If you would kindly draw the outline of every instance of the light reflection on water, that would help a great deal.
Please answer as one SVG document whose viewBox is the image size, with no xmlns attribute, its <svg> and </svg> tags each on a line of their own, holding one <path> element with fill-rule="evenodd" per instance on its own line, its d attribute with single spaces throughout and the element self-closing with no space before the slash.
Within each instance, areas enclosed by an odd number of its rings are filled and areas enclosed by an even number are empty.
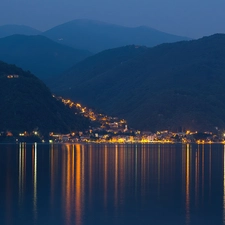
<svg viewBox="0 0 225 225">
<path fill-rule="evenodd" d="M 32 168 L 33 174 L 32 172 L 33 178 L 33 205 L 34 219 L 36 222 L 37 218 L 37 144 L 35 143 L 32 147 Z"/>
<path fill-rule="evenodd" d="M 223 157 L 223 224 L 225 224 L 225 146 L 224 144 Z"/>
<path fill-rule="evenodd" d="M 27 145 L 23 143 L 17 145 L 0 145 L 1 173 L 1 202 L 0 225 L 30 225 L 35 224 L 78 225 L 107 224 L 111 225 L 130 224 L 184 224 L 189 225 L 200 224 L 225 224 L 225 145 L 198 145 L 194 144 L 172 145 L 164 145 L 160 144 L 152 145 L 85 145 L 81 144 L 67 145 Z"/>
</svg>

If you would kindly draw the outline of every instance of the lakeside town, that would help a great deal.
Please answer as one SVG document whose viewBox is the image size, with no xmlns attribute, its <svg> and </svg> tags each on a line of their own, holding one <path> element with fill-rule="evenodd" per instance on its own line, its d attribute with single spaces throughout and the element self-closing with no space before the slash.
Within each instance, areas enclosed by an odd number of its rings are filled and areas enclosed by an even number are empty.
<svg viewBox="0 0 225 225">
<path fill-rule="evenodd" d="M 5 137 L 12 142 L 28 142 L 30 141 L 46 143 L 75 143 L 79 142 L 84 143 L 119 143 L 225 143 L 225 134 L 219 130 L 215 135 L 211 132 L 202 132 L 185 130 L 185 131 L 174 132 L 167 130 L 162 131 L 158 131 L 154 133 L 150 131 L 141 131 L 130 128 L 129 127 L 126 120 L 115 117 L 109 116 L 104 114 L 98 113 L 89 108 L 85 107 L 78 103 L 75 103 L 69 99 L 65 99 L 61 97 L 57 97 L 53 95 L 57 100 L 62 101 L 66 105 L 72 108 L 76 109 L 76 113 L 78 113 L 89 119 L 92 123 L 88 130 L 82 131 L 78 131 L 65 134 L 55 133 L 49 133 L 48 137 L 44 136 L 37 130 L 30 132 L 25 131 L 21 133 L 15 137 L 10 131 L 0 132 L 0 138 Z"/>
<path fill-rule="evenodd" d="M 73 134 L 51 134 L 50 136 L 51 138 L 50 143 L 72 143 L 81 142 L 86 143 L 90 142 L 95 143 L 148 143 L 199 143 L 197 144 L 204 143 L 225 143 L 224 139 L 220 139 L 215 135 L 207 133 L 200 133 L 196 132 L 192 133 L 193 132 L 185 133 L 183 132 L 175 133 L 167 131 L 161 131 L 156 133 L 152 133 L 147 131 L 142 132 L 138 131 L 134 133 L 124 132 L 117 132 L 104 134 L 100 134 L 96 131 L 93 131 L 93 133 L 87 133 L 79 132 L 79 134 L 71 133 Z M 199 138 L 196 139 L 195 135 L 199 135 Z"/>
<path fill-rule="evenodd" d="M 196 131 L 194 132 L 187 131 L 185 132 L 177 132 L 177 133 L 165 130 L 166 131 L 158 131 L 155 133 L 148 131 L 137 131 L 126 129 L 128 128 L 122 129 L 119 127 L 121 123 L 114 122 L 110 129 L 91 129 L 87 131 L 82 131 L 65 134 L 50 133 L 47 138 L 40 135 L 39 131 L 34 131 L 30 133 L 26 132 L 20 133 L 18 137 L 14 137 L 12 133 L 8 131 L 7 133 L 1 132 L 0 137 L 6 136 L 10 142 L 31 142 L 54 143 L 119 143 L 123 144 L 128 143 L 176 143 L 193 143 L 204 144 L 221 143 L 225 143 L 225 139 L 223 135 L 221 136 L 207 132 L 200 133 Z"/>
<path fill-rule="evenodd" d="M 191 143 L 195 142 L 200 143 L 213 143 L 224 142 L 225 138 L 224 134 L 218 131 L 216 135 L 211 132 L 206 132 L 200 133 L 197 131 L 186 131 L 174 132 L 166 130 L 162 131 L 158 131 L 154 133 L 150 131 L 141 131 L 129 128 L 127 121 L 123 119 L 119 119 L 118 117 L 113 117 L 95 112 L 91 109 L 84 107 L 79 103 L 75 103 L 69 99 L 65 99 L 61 97 L 56 97 L 57 99 L 62 101 L 65 105 L 69 105 L 70 108 L 75 107 L 79 112 L 92 121 L 96 121 L 99 125 L 97 127 L 93 127 L 85 132 L 81 132 L 65 134 L 56 134 L 52 133 L 50 134 L 51 142 L 56 142 L 60 143 L 69 142 L 82 142 L 111 143 Z"/>
</svg>

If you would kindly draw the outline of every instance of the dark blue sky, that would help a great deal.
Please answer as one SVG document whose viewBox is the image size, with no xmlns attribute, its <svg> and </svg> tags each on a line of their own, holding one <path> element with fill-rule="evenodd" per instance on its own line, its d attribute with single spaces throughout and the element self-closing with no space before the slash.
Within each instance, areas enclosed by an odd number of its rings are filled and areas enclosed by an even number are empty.
<svg viewBox="0 0 225 225">
<path fill-rule="evenodd" d="M 225 33 L 225 0 L 167 0 L 1 0 L 0 9 L 0 25 L 9 24 L 19 24 L 28 25 L 41 30 L 45 30 L 62 23 L 75 19 L 80 19 L 84 18 L 97 20 L 127 26 L 133 26 L 146 25 L 153 28 L 170 33 L 197 38 L 214 33 Z"/>
</svg>

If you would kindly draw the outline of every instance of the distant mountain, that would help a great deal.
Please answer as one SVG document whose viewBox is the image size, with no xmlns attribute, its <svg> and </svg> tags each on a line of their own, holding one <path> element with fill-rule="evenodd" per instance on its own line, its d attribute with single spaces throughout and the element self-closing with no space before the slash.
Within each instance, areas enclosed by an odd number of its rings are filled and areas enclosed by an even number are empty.
<svg viewBox="0 0 225 225">
<path fill-rule="evenodd" d="M 44 83 L 30 73 L 24 71 L 16 66 L 7 64 L 0 61 L 0 131 L 10 131 L 14 133 L 23 132 L 25 131 L 30 132 L 38 129 L 43 135 L 51 131 L 58 132 L 66 132 L 85 129 L 88 127 L 89 123 L 86 118 L 76 115 L 67 107 L 62 103 L 53 98 L 48 88 L 44 84 Z"/>
<path fill-rule="evenodd" d="M 51 40 L 43 36 L 38 35 L 36 36 L 13 35 L 8 37 L 0 39 L 0 60 L 4 61 L 8 63 L 15 64 L 20 67 L 26 70 L 29 70 L 37 76 L 42 79 L 44 79 L 52 75 L 56 75 L 61 73 L 72 66 L 77 62 L 86 58 L 92 54 L 87 51 L 81 50 L 77 50 L 67 46 L 62 45 Z"/>
<path fill-rule="evenodd" d="M 55 41 L 77 48 L 82 49 L 86 49 L 92 52 L 99 52 L 107 49 L 119 47 L 127 45 L 144 45 L 149 47 L 164 43 L 174 42 L 182 40 L 187 40 L 188 38 L 169 34 L 150 28 L 142 26 L 133 28 L 129 27 L 125 27 L 101 22 L 89 20 L 74 20 L 55 27 L 42 34 L 50 38 Z"/>
<path fill-rule="evenodd" d="M 20 25 L 2 25 L 4 26 L 0 26 L 0 38 L 10 36 L 15 34 L 28 35 L 37 35 L 41 33 L 41 31 L 35 29 L 28 26 Z"/>
<path fill-rule="evenodd" d="M 131 126 L 141 129 L 147 129 L 152 131 L 165 129 L 176 130 L 180 127 L 192 130 L 197 130 L 201 131 L 212 130 L 216 128 L 225 129 L 225 34 L 217 34 L 212 36 L 203 38 L 198 40 L 180 42 L 169 44 L 163 44 L 154 48 L 150 48 L 135 56 L 125 58 L 114 66 L 108 65 L 104 62 L 116 61 L 118 57 L 124 49 L 117 49 L 117 54 L 112 50 L 103 52 L 83 61 L 79 63 L 64 75 L 64 82 L 60 81 L 53 91 L 81 102 L 84 104 L 100 109 L 109 114 L 119 116 L 126 119 Z M 100 54 L 104 61 L 98 60 Z M 90 61 L 94 63 L 90 67 Z M 107 67 L 102 70 L 103 66 Z"/>
</svg>

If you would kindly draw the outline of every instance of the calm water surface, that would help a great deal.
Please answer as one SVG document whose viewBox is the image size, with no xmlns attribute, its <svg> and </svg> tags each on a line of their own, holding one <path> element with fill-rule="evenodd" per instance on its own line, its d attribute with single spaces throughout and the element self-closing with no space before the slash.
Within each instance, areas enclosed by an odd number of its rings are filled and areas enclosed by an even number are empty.
<svg viewBox="0 0 225 225">
<path fill-rule="evenodd" d="M 0 145 L 0 225 L 7 225 L 123 225 L 137 225 L 141 224 L 160 225 L 216 225 L 225 224 L 225 145 L 196 145 L 183 144 L 171 145 L 108 145 L 84 145 L 80 144 L 70 145 L 55 145 L 19 144 L 17 145 Z"/>
</svg>

